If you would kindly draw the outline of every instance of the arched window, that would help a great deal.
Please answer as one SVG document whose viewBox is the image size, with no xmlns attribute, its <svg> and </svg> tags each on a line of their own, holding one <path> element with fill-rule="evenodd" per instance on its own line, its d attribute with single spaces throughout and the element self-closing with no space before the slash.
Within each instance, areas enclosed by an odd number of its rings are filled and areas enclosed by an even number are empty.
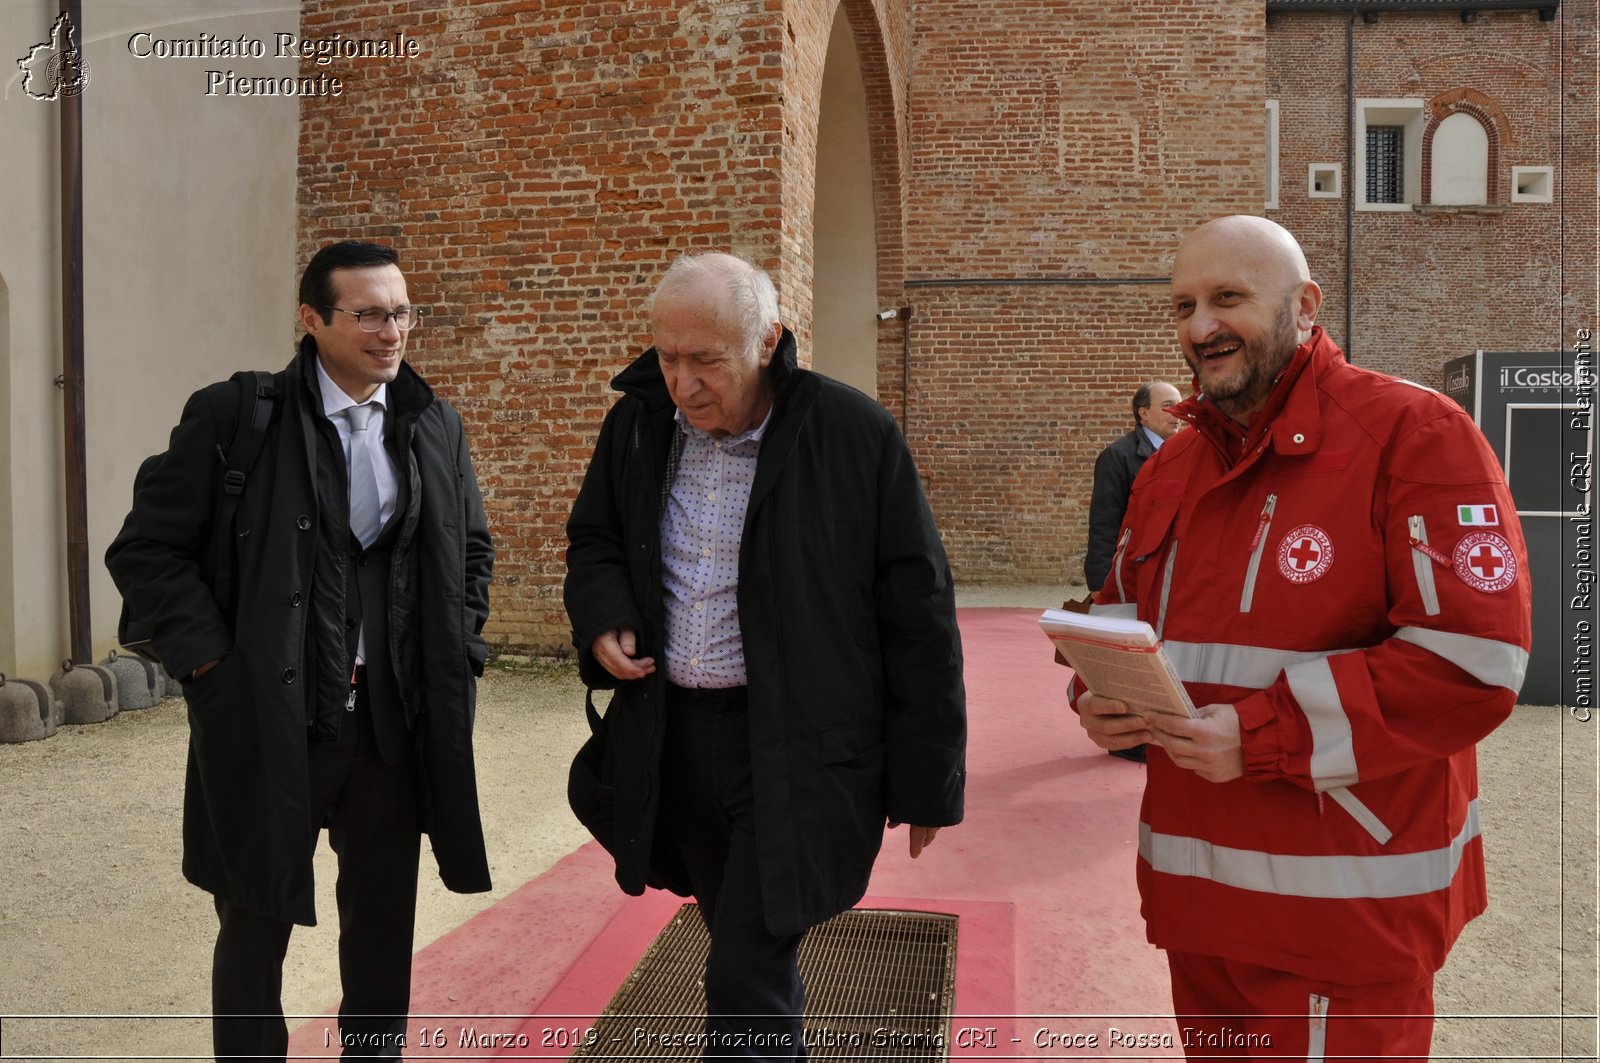
<svg viewBox="0 0 1600 1063">
<path fill-rule="evenodd" d="M 1434 130 L 1431 142 L 1431 185 L 1429 199 L 1432 204 L 1451 205 L 1482 205 L 1488 203 L 1489 149 L 1489 134 L 1475 116 L 1458 111 L 1443 119 Z"/>
</svg>

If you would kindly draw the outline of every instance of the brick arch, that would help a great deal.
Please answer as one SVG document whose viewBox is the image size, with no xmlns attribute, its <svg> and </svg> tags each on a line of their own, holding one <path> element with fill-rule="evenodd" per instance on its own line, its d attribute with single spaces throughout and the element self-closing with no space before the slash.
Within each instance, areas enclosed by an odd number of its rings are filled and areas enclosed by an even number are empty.
<svg viewBox="0 0 1600 1063">
<path fill-rule="evenodd" d="M 840 0 L 854 36 L 865 94 L 870 153 L 877 261 L 878 305 L 885 307 L 905 305 L 905 257 L 904 208 L 908 162 L 902 68 L 895 60 L 885 18 L 890 2 L 875 3 L 871 0 Z M 879 326 L 877 399 L 887 407 L 898 411 L 902 406 L 900 362 L 901 354 L 900 331 L 908 327 L 907 321 Z"/>
<path fill-rule="evenodd" d="M 877 227 L 879 294 L 894 300 L 902 297 L 905 278 L 903 216 L 908 154 L 904 125 L 903 82 L 890 58 L 888 37 L 881 13 L 872 0 L 841 0 L 854 35 L 865 89 L 872 164 L 874 202 Z"/>
<path fill-rule="evenodd" d="M 871 206 L 876 248 L 876 292 L 879 307 L 904 304 L 904 205 L 909 151 L 906 141 L 905 40 L 909 17 L 905 0 L 802 0 L 784 8 L 784 101 L 781 232 L 777 275 L 783 312 L 800 337 L 802 352 L 809 351 L 815 309 L 811 304 L 814 276 L 816 151 L 823 78 L 830 33 L 836 17 L 842 14 L 850 29 L 859 65 L 869 145 Z M 890 410 L 899 406 L 901 325 L 890 323 L 877 328 L 878 398 Z"/>
<path fill-rule="evenodd" d="M 1457 114 L 1466 114 L 1480 123 L 1486 131 L 1488 144 L 1486 198 L 1488 204 L 1502 203 L 1500 160 L 1503 149 L 1516 146 L 1508 117 L 1498 103 L 1479 90 L 1463 87 L 1443 92 L 1430 99 L 1425 106 L 1427 117 L 1422 139 L 1421 186 L 1425 191 L 1432 188 L 1432 156 L 1433 138 L 1440 124 L 1447 118 Z"/>
</svg>

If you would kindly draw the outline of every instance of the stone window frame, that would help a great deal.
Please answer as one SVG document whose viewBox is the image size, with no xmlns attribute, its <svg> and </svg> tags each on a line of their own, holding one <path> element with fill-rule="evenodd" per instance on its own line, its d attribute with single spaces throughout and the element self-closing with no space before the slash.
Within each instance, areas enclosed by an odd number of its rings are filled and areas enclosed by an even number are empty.
<svg viewBox="0 0 1600 1063">
<path fill-rule="evenodd" d="M 1280 145 L 1280 102 L 1276 99 L 1267 99 L 1265 103 L 1266 115 L 1266 200 L 1264 206 L 1265 210 L 1278 210 L 1280 205 L 1281 160 Z"/>
<path fill-rule="evenodd" d="M 1355 183 L 1355 207 L 1357 211 L 1386 212 L 1412 211 L 1415 205 L 1423 202 L 1424 176 L 1421 161 L 1427 102 L 1420 98 L 1358 98 L 1356 102 L 1354 138 L 1355 166 L 1352 179 Z M 1367 200 L 1366 171 L 1366 127 L 1370 125 L 1398 125 L 1403 127 L 1405 151 L 1403 173 L 1405 192 L 1401 203 L 1372 203 Z"/>
<path fill-rule="evenodd" d="M 1550 166 L 1512 166 L 1509 190 L 1510 202 L 1514 204 L 1548 204 L 1554 202 L 1554 168 Z M 1519 193 L 1520 179 L 1524 174 L 1543 175 L 1545 179 L 1543 193 Z"/>
<path fill-rule="evenodd" d="M 1308 163 L 1307 176 L 1307 197 L 1311 199 L 1343 199 L 1343 165 L 1340 161 L 1330 163 Z M 1319 192 L 1316 187 L 1319 173 L 1331 179 L 1331 187 Z"/>
</svg>

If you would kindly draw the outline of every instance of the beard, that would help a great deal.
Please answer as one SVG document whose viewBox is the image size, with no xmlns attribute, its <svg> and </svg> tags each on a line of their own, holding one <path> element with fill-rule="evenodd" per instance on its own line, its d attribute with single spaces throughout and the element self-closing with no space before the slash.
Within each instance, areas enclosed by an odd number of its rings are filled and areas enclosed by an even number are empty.
<svg viewBox="0 0 1600 1063">
<path fill-rule="evenodd" d="M 1226 333 L 1210 340 L 1192 356 L 1185 352 L 1185 357 L 1191 369 L 1202 382 L 1202 392 L 1219 410 L 1233 418 L 1259 408 L 1271 391 L 1277 377 L 1292 358 L 1298 343 L 1292 304 L 1286 303 L 1280 310 L 1268 333 L 1248 344 L 1233 333 Z M 1208 380 L 1203 373 L 1205 351 L 1224 348 L 1239 345 L 1238 364 L 1226 377 Z"/>
</svg>

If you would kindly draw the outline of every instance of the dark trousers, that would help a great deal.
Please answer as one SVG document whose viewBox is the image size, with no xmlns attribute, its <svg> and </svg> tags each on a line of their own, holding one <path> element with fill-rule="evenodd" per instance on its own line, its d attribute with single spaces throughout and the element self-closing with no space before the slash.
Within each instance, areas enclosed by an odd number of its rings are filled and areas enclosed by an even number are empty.
<svg viewBox="0 0 1600 1063">
<path fill-rule="evenodd" d="M 659 840 L 674 847 L 681 857 L 711 938 L 705 981 L 707 1011 L 705 1059 L 805 1060 L 803 1033 L 804 988 L 797 969 L 797 951 L 803 935 L 774 935 L 766 928 L 756 857 L 748 718 L 744 691 L 688 691 L 668 686 Z"/>
<path fill-rule="evenodd" d="M 345 716 L 339 741 L 309 743 L 310 804 L 307 843 L 312 850 L 324 824 L 338 861 L 339 957 L 343 996 L 338 1015 L 343 1055 L 400 1059 L 408 1010 L 420 840 L 414 766 L 385 764 L 374 742 L 370 710 L 363 695 L 354 710 Z M 284 1059 L 289 1036 L 281 1005 L 282 967 L 293 924 L 248 912 L 219 897 L 215 901 L 221 925 L 214 952 L 212 988 L 214 1052 L 219 1059 L 244 1056 Z"/>
</svg>

